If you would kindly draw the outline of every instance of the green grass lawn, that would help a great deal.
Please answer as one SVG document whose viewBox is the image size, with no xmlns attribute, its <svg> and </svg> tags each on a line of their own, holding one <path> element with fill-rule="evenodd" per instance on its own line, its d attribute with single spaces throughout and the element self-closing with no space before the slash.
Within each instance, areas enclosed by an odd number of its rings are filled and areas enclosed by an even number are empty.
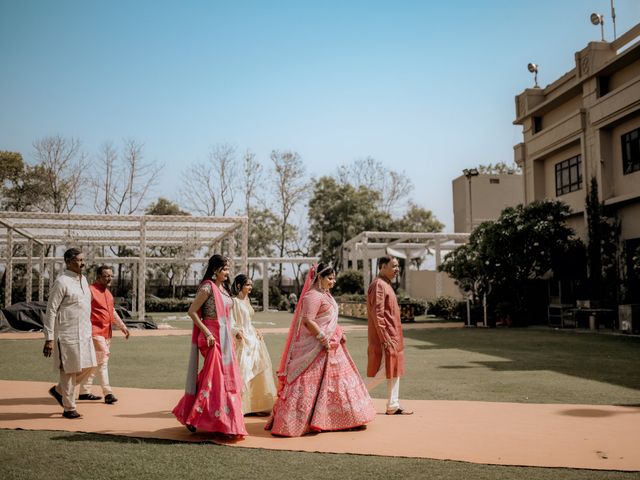
<svg viewBox="0 0 640 480">
<path fill-rule="evenodd" d="M 640 338 L 542 329 L 456 329 L 405 330 L 407 372 L 401 383 L 401 398 L 553 403 L 576 403 L 640 405 Z M 215 478 L 324 478 L 340 472 L 350 478 L 576 479 L 640 479 L 640 474 L 560 469 L 549 469 L 491 466 L 433 460 L 273 451 L 133 439 L 77 433 L 8 431 L 0 431 L 0 477 L 5 478 L 50 478 L 53 471 L 60 478 L 190 478 L 211 476 Z M 112 346 L 110 373 L 113 386 L 182 389 L 190 337 L 133 337 L 127 342 L 117 334 Z M 0 340 L 1 379 L 49 381 L 53 384 L 56 379 L 50 363 L 41 356 L 41 340 Z M 366 331 L 348 333 L 348 348 L 362 372 L 366 364 Z M 288 327 L 291 314 L 261 313 L 256 316 L 257 327 Z M 284 334 L 267 334 L 264 338 L 276 365 L 285 339 Z M 174 319 L 180 328 L 191 328 L 190 321 Z M 366 324 L 358 320 L 341 320 L 342 324 Z M 382 387 L 372 396 L 384 396 Z"/>
</svg>

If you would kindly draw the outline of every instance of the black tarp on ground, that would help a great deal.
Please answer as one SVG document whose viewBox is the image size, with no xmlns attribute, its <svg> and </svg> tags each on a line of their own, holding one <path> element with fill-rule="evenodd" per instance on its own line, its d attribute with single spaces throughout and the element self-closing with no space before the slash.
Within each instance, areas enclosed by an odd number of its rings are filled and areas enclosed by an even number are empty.
<svg viewBox="0 0 640 480">
<path fill-rule="evenodd" d="M 12 305 L 0 311 L 0 332 L 23 331 L 42 331 L 47 306 L 47 302 L 35 302 L 20 302 Z M 157 329 L 157 326 L 151 317 L 146 317 L 144 321 L 140 321 L 131 318 L 130 312 L 122 307 L 116 307 L 118 314 L 128 328 L 147 329 Z"/>
<path fill-rule="evenodd" d="M 17 331 L 13 328 L 12 328 L 5 316 L 2 312 L 2 310 L 0 310 L 0 333 L 9 332 L 14 332 Z"/>
<path fill-rule="evenodd" d="M 145 329 L 158 329 L 157 325 L 151 316 L 146 316 L 144 322 L 136 319 L 123 319 L 124 323 L 128 328 Z"/>
<path fill-rule="evenodd" d="M 122 306 L 118 305 L 114 307 L 118 315 L 123 321 L 128 328 L 147 329 L 157 329 L 157 325 L 151 316 L 145 316 L 145 321 L 140 321 L 136 319 L 132 318 L 131 312 Z"/>
<path fill-rule="evenodd" d="M 12 305 L 6 308 L 2 309 L 2 313 L 10 326 L 14 331 L 41 331 L 46 311 L 47 303 L 35 301 L 36 302 L 20 302 Z M 11 331 L 9 330 L 1 330 L 4 331 Z"/>
</svg>

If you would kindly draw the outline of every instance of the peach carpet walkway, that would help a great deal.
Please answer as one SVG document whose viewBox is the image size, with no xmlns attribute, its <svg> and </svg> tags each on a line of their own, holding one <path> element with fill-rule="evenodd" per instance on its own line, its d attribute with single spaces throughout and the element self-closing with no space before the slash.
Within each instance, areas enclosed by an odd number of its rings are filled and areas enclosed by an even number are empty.
<svg viewBox="0 0 640 480">
<path fill-rule="evenodd" d="M 413 400 L 404 402 L 405 407 L 416 410 L 413 416 L 388 416 L 381 414 L 363 431 L 321 433 L 293 439 L 273 437 L 263 430 L 266 418 L 246 417 L 246 423 L 250 436 L 235 444 L 242 447 L 300 451 L 381 455 L 454 460 L 488 464 L 640 471 L 640 408 L 636 407 L 555 404 L 523 404 L 490 402 Z M 120 400 L 116 405 L 106 405 L 101 402 L 79 402 L 78 409 L 84 416 L 79 420 L 67 420 L 61 417 L 61 408 L 46 394 L 51 383 L 7 381 L 0 380 L 0 428 L 10 429 L 74 431 L 182 441 L 213 441 L 224 444 L 209 433 L 191 434 L 172 417 L 170 410 L 183 392 L 176 390 L 150 390 L 117 387 L 114 392 Z M 384 400 L 375 399 L 377 412 L 384 412 Z"/>
</svg>

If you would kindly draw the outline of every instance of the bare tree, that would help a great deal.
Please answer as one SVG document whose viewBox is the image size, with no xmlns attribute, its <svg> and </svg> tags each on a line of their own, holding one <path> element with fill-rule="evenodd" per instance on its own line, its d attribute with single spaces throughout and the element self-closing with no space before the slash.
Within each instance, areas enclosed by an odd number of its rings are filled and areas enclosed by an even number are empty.
<svg viewBox="0 0 640 480">
<path fill-rule="evenodd" d="M 236 188 L 238 167 L 237 169 L 236 147 L 225 143 L 212 146 L 207 162 L 201 162 L 193 164 L 189 167 L 183 176 L 183 185 L 181 192 L 185 199 L 186 206 L 192 211 L 209 216 L 213 216 L 219 213 L 223 216 L 227 214 L 232 207 Z"/>
<path fill-rule="evenodd" d="M 270 157 L 273 164 L 272 177 L 272 181 L 275 187 L 276 197 L 276 205 L 279 211 L 279 236 L 277 246 L 280 256 L 283 257 L 288 243 L 296 229 L 289 223 L 289 219 L 296 205 L 304 199 L 307 193 L 307 184 L 305 178 L 305 167 L 298 153 L 287 151 L 282 152 L 273 150 Z M 279 286 L 281 286 L 282 278 L 282 264 L 279 265 Z"/>
<path fill-rule="evenodd" d="M 149 162 L 143 161 L 143 145 L 132 139 L 126 139 L 123 145 L 122 153 L 120 155 L 112 142 L 105 142 L 100 149 L 95 166 L 95 174 L 92 179 L 94 198 L 94 207 L 96 212 L 107 214 L 133 214 L 142 210 L 151 188 L 156 185 L 163 166 Z"/>
<path fill-rule="evenodd" d="M 414 187 L 411 179 L 402 172 L 397 172 L 386 167 L 379 161 L 371 157 L 357 160 L 348 165 L 339 167 L 336 178 L 340 183 L 349 184 L 356 188 L 363 186 L 380 194 L 378 205 L 383 212 L 389 214 L 396 213 L 402 201 L 408 198 Z"/>
<path fill-rule="evenodd" d="M 262 166 L 256 159 L 256 155 L 248 150 L 243 157 L 243 175 L 241 181 L 241 189 L 245 199 L 244 211 L 247 216 L 251 210 L 251 201 L 258 198 L 259 183 L 258 182 L 262 174 Z"/>
<path fill-rule="evenodd" d="M 116 215 L 124 215 L 138 213 L 146 202 L 150 190 L 157 182 L 162 169 L 162 165 L 145 162 L 143 158 L 143 146 L 131 138 L 123 141 L 122 153 L 118 152 L 112 142 L 105 142 L 100 149 L 94 165 L 94 174 L 91 180 L 94 197 L 94 208 L 97 213 Z M 136 254 L 132 250 L 122 246 L 109 248 L 116 256 L 124 256 Z M 117 287 L 119 293 L 123 288 L 123 264 L 118 264 Z"/>
<path fill-rule="evenodd" d="M 34 141 L 33 146 L 35 151 L 34 155 L 38 163 L 34 168 L 35 174 L 41 177 L 43 190 L 39 209 L 55 213 L 70 212 L 80 203 L 82 195 L 81 187 L 86 168 L 88 164 L 86 156 L 81 150 L 81 144 L 79 140 L 73 138 L 69 139 L 58 136 L 51 136 Z"/>
<path fill-rule="evenodd" d="M 295 229 L 295 233 L 291 239 L 286 253 L 291 256 L 308 257 L 312 255 L 311 250 L 311 238 L 309 232 L 308 225 L 303 216 L 297 220 L 297 226 Z M 293 263 L 291 266 L 294 273 L 294 277 L 296 292 L 298 294 L 300 293 L 302 288 L 301 283 L 303 267 L 308 269 L 308 265 L 300 263 Z"/>
</svg>

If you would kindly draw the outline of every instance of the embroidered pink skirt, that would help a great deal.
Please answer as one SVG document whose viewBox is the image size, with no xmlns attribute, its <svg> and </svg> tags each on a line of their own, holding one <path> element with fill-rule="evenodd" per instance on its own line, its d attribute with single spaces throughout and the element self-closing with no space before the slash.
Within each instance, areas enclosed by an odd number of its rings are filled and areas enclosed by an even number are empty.
<svg viewBox="0 0 640 480">
<path fill-rule="evenodd" d="M 300 436 L 310 431 L 328 431 L 343 430 L 361 426 L 373 420 L 376 414 L 373 404 L 360 375 L 344 344 L 339 344 L 328 351 L 322 351 L 304 372 L 297 377 L 291 384 L 285 385 L 276 401 L 270 423 L 272 434 L 289 437 Z"/>
</svg>

